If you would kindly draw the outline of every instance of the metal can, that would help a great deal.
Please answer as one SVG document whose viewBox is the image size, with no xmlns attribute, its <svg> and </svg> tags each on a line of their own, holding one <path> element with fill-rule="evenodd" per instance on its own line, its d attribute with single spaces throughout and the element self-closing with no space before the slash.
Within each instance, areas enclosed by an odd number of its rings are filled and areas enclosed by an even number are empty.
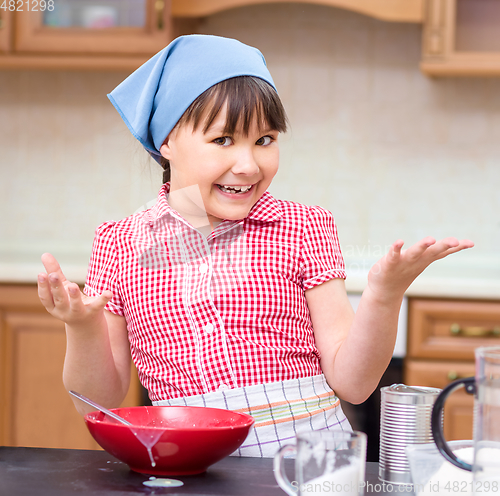
<svg viewBox="0 0 500 496">
<path fill-rule="evenodd" d="M 408 445 L 428 443 L 433 442 L 431 427 L 431 418 L 433 405 L 441 389 L 400 384 L 393 385 L 381 388 L 381 414 L 379 464 L 379 479 L 388 482 L 402 484 L 411 484 L 412 482 L 409 463 L 407 459 L 405 449 Z"/>
</svg>

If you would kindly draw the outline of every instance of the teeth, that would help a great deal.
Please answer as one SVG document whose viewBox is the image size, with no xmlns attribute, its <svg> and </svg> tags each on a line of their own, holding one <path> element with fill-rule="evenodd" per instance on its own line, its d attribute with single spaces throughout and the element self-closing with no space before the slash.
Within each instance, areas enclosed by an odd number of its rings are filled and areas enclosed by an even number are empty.
<svg viewBox="0 0 500 496">
<path fill-rule="evenodd" d="M 245 186 L 230 186 L 218 185 L 219 188 L 223 191 L 229 193 L 233 193 L 239 192 L 244 193 L 248 191 L 252 186 L 253 185 Z"/>
</svg>

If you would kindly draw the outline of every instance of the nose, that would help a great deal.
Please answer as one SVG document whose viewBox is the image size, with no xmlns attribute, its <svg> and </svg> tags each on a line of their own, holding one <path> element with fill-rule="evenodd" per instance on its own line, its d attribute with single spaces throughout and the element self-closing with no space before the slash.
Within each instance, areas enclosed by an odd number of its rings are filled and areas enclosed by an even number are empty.
<svg viewBox="0 0 500 496">
<path fill-rule="evenodd" d="M 234 163 L 231 169 L 234 174 L 239 174 L 246 175 L 250 176 L 258 173 L 260 169 L 257 161 L 252 150 L 250 149 L 239 149 L 236 154 Z"/>
</svg>

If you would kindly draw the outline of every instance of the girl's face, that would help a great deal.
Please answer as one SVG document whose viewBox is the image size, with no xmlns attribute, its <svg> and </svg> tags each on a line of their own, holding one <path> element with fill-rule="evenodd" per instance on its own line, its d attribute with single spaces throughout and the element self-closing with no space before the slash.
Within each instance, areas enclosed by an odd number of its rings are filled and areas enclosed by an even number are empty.
<svg viewBox="0 0 500 496">
<path fill-rule="evenodd" d="M 256 119 L 252 122 L 247 137 L 239 129 L 233 136 L 228 136 L 223 133 L 226 120 L 226 110 L 224 107 L 205 134 L 201 124 L 195 131 L 191 123 L 175 128 L 160 149 L 160 153 L 170 161 L 171 181 L 169 201 L 170 205 L 195 227 L 206 225 L 207 215 L 210 222 L 218 222 L 224 219 L 237 220 L 246 217 L 250 210 L 268 188 L 278 169 L 279 162 L 278 131 L 259 127 Z"/>
</svg>

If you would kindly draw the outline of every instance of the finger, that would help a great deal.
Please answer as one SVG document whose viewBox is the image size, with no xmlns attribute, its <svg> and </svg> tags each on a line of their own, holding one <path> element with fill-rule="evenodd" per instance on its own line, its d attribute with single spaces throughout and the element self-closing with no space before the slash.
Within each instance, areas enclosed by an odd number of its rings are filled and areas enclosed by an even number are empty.
<svg viewBox="0 0 500 496">
<path fill-rule="evenodd" d="M 436 258 L 439 259 L 443 258 L 451 254 L 456 253 L 465 249 L 473 248 L 474 244 L 471 240 L 463 240 L 459 241 L 455 240 L 456 241 L 456 245 L 453 243 L 450 244 L 445 242 L 441 250 L 441 251 L 436 254 Z"/>
<path fill-rule="evenodd" d="M 48 281 L 47 274 L 41 273 L 37 277 L 38 283 L 38 295 L 41 302 L 45 308 L 49 311 L 53 310 L 54 306 L 54 302 L 52 296 L 52 295 Z"/>
<path fill-rule="evenodd" d="M 106 290 L 97 298 L 96 303 L 98 303 L 98 307 L 100 307 L 104 308 L 107 304 L 112 298 L 113 294 L 110 290 Z"/>
<path fill-rule="evenodd" d="M 436 244 L 436 240 L 433 237 L 429 236 L 422 239 L 407 250 L 406 251 L 406 256 L 410 259 L 416 260 L 422 256 L 428 249 Z"/>
<path fill-rule="evenodd" d="M 65 286 L 69 297 L 69 304 L 72 311 L 77 311 L 82 310 L 84 305 L 82 298 L 82 294 L 79 287 L 76 283 L 69 283 Z"/>
<path fill-rule="evenodd" d="M 475 246 L 474 242 L 468 239 L 464 239 L 459 241 L 459 246 L 460 244 L 461 249 L 466 249 L 471 248 Z"/>
<path fill-rule="evenodd" d="M 458 248 L 462 249 L 467 248 L 471 248 L 475 245 L 474 244 L 471 240 L 467 239 L 460 240 L 460 241 L 453 237 L 448 237 L 440 241 L 446 249 L 449 248 Z"/>
<path fill-rule="evenodd" d="M 401 253 L 401 249 L 403 248 L 404 242 L 402 239 L 399 239 L 393 243 L 392 244 L 387 255 L 390 261 L 395 262 L 400 259 Z"/>
<path fill-rule="evenodd" d="M 437 244 L 439 247 L 443 247 L 445 249 L 454 248 L 458 246 L 459 245 L 459 241 L 454 237 L 448 237 L 439 241 Z"/>
<path fill-rule="evenodd" d="M 62 309 L 66 307 L 69 303 L 68 293 L 62 281 L 57 273 L 52 273 L 48 275 L 48 279 L 55 307 Z"/>
<path fill-rule="evenodd" d="M 100 296 L 94 298 L 90 298 L 91 302 L 86 304 L 91 308 L 93 312 L 99 312 L 103 311 L 108 303 L 113 297 L 113 293 L 109 290 L 105 290 Z"/>
<path fill-rule="evenodd" d="M 404 244 L 404 241 L 400 239 L 398 240 L 392 244 L 392 246 L 393 252 L 400 253 L 402 248 Z"/>
<path fill-rule="evenodd" d="M 66 279 L 57 260 L 56 260 L 54 256 L 49 253 L 44 253 L 41 258 L 43 264 L 48 274 L 53 273 L 57 273 L 61 281 L 64 282 Z"/>
<path fill-rule="evenodd" d="M 429 252 L 430 256 L 437 258 L 442 258 L 440 257 L 448 252 L 453 252 L 459 246 L 459 242 L 456 238 L 452 237 L 448 237 L 438 241 L 435 245 L 429 248 Z"/>
</svg>

